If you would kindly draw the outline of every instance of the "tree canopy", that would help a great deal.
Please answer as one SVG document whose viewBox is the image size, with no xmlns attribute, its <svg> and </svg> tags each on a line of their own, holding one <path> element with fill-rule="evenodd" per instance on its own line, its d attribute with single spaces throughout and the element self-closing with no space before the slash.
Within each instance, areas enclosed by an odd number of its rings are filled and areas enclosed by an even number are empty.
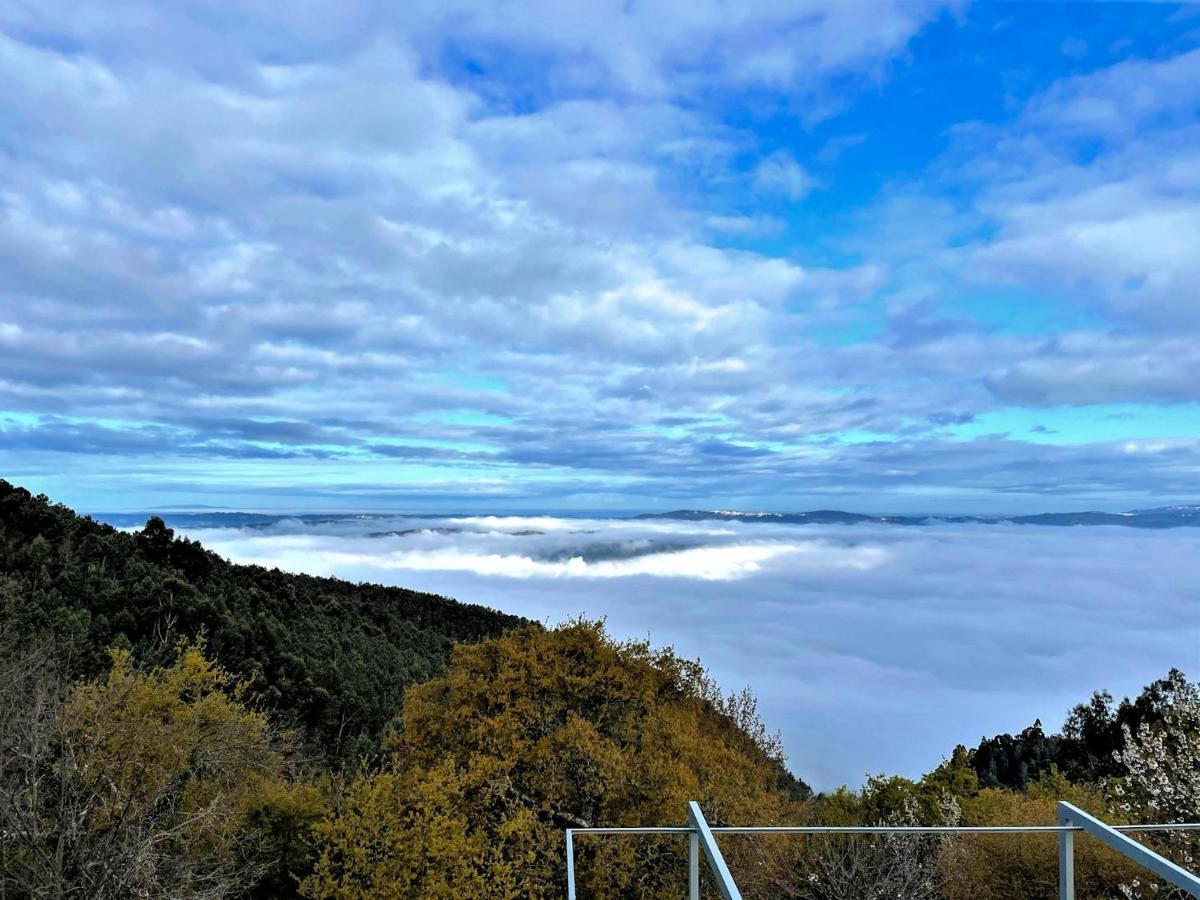
<svg viewBox="0 0 1200 900">
<path fill-rule="evenodd" d="M 700 800 L 711 822 L 780 822 L 790 819 L 809 790 L 784 769 L 776 744 L 741 726 L 745 701 L 721 697 L 698 664 L 641 643 L 615 643 L 598 623 L 577 621 L 552 630 L 529 628 L 486 643 L 457 647 L 447 673 L 409 692 L 387 764 L 351 783 L 336 815 L 319 829 L 323 853 L 303 892 L 311 898 L 424 897 L 546 897 L 562 895 L 565 826 L 684 824 L 687 800 Z M 578 843 L 578 869 L 585 896 L 676 897 L 685 871 L 684 841 L 652 840 Z M 748 879 L 770 877 L 750 845 L 732 853 L 733 863 Z"/>
</svg>

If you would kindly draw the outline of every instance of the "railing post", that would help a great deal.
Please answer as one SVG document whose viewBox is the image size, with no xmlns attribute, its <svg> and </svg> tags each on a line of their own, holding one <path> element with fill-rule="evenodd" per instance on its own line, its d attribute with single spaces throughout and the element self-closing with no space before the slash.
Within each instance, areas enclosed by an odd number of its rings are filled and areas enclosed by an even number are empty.
<svg viewBox="0 0 1200 900">
<path fill-rule="evenodd" d="M 1075 900 L 1074 875 L 1074 831 L 1059 831 L 1059 900 Z M 1059 808 L 1058 825 L 1063 826 L 1073 826 L 1069 812 L 1060 802 Z"/>
<path fill-rule="evenodd" d="M 689 900 L 700 900 L 699 835 L 693 832 L 689 837 L 689 870 L 688 874 L 689 894 Z"/>
<path fill-rule="evenodd" d="M 566 860 L 567 882 L 567 896 L 568 900 L 576 900 L 576 891 L 574 867 L 573 836 L 573 829 L 566 829 Z"/>
</svg>

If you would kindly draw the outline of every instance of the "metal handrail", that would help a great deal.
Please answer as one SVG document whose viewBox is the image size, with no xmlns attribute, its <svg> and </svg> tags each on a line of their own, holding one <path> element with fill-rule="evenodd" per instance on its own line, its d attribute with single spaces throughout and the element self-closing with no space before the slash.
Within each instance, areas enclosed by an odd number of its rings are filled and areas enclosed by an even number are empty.
<svg viewBox="0 0 1200 900">
<path fill-rule="evenodd" d="M 1074 900 L 1073 844 L 1075 832 L 1086 832 L 1195 897 L 1200 898 L 1200 877 L 1183 869 L 1160 855 L 1124 835 L 1129 832 L 1200 831 L 1200 823 L 1181 823 L 1109 825 L 1065 802 L 1058 802 L 1059 825 L 957 826 L 708 826 L 696 801 L 689 803 L 689 826 L 599 827 L 570 828 L 566 830 L 568 900 L 576 900 L 574 864 L 574 836 L 579 835 L 645 834 L 684 835 L 689 836 L 689 899 L 699 899 L 699 857 L 703 852 L 725 900 L 740 900 L 741 896 L 713 837 L 719 834 L 796 834 L 819 835 L 846 834 L 1027 834 L 1050 833 L 1059 835 L 1060 900 Z"/>
<path fill-rule="evenodd" d="M 709 826 L 713 834 L 893 834 L 982 833 L 1059 833 L 1066 831 L 1079 832 L 1088 830 L 1081 825 L 1019 825 L 1015 826 Z M 638 834 L 692 834 L 694 829 L 687 826 L 648 826 L 644 827 L 575 827 L 568 830 L 577 835 Z M 1119 832 L 1200 831 L 1200 823 L 1170 823 L 1166 824 L 1122 824 L 1107 826 Z"/>
</svg>

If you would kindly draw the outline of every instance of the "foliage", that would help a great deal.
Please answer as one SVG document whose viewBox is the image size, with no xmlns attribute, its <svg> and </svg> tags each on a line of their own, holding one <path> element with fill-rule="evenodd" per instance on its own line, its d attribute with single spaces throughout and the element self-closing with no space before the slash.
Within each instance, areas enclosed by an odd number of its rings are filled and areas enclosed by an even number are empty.
<svg viewBox="0 0 1200 900">
<path fill-rule="evenodd" d="M 947 867 L 946 900 L 1009 900 L 1020 897 L 1029 900 L 1053 900 L 1058 897 L 1058 839 L 1054 833 L 1042 834 L 969 834 L 957 838 L 953 865 Z M 1020 792 L 987 787 L 962 803 L 964 825 L 1056 824 L 1058 800 L 1065 800 L 1110 822 L 1124 821 L 1107 810 L 1103 793 L 1094 787 L 1073 784 L 1054 769 Z M 1096 841 L 1080 838 L 1075 841 L 1077 895 L 1080 899 L 1117 897 L 1120 884 L 1140 871 L 1137 865 Z"/>
<path fill-rule="evenodd" d="M 143 897 L 217 898 L 244 894 L 262 881 L 279 860 L 281 830 L 263 825 L 282 809 L 307 828 L 323 813 L 320 794 L 291 775 L 284 737 L 275 733 L 265 715 L 245 705 L 246 687 L 204 656 L 200 645 L 184 645 L 171 664 L 145 671 L 133 668 L 129 651 L 113 650 L 108 675 L 61 690 L 45 654 L 4 653 L 9 668 L 21 672 L 21 686 L 4 721 L 5 768 L 0 787 L 1 882 L 5 896 L 114 898 Z M 14 725 L 37 724 L 27 736 L 12 732 Z M 294 828 L 290 840 L 303 839 Z"/>
<path fill-rule="evenodd" d="M 798 885 L 796 896 L 808 900 L 881 900 L 902 897 L 906 900 L 936 900 L 941 897 L 944 880 L 942 859 L 951 849 L 951 839 L 943 835 L 872 834 L 857 835 L 834 835 L 818 836 L 808 843 L 794 882 Z M 843 789 L 817 802 L 816 811 L 822 825 L 877 825 L 898 827 L 958 825 L 960 816 L 958 799 L 943 783 L 954 778 L 937 778 L 918 784 L 902 777 L 871 777 L 859 794 Z"/>
<path fill-rule="evenodd" d="M 1040 719 L 1017 735 L 1001 734 L 988 739 L 983 739 L 970 755 L 980 784 L 986 787 L 1006 787 L 1020 790 L 1056 766 L 1062 741 L 1059 735 L 1045 735 Z"/>
<path fill-rule="evenodd" d="M 564 826 L 685 824 L 687 800 L 700 800 L 711 822 L 783 822 L 808 790 L 786 773 L 774 745 L 755 727 L 745 730 L 714 702 L 711 685 L 698 665 L 642 643 L 615 643 L 598 623 L 579 621 L 548 631 L 531 628 L 482 644 L 457 647 L 447 675 L 410 691 L 387 765 L 354 781 L 331 821 L 320 827 L 323 854 L 303 892 L 311 898 L 424 897 L 558 897 L 563 891 Z M 581 890 L 584 896 L 676 897 L 687 867 L 683 840 L 602 841 L 581 838 L 576 849 Z M 731 862 L 750 893 L 779 873 L 760 847 L 730 847 Z M 749 718 L 753 710 L 742 700 L 738 708 Z"/>
<path fill-rule="evenodd" d="M 1170 698 L 1174 681 L 1180 674 L 1173 670 L 1168 676 L 1147 686 L 1135 700 L 1125 698 L 1116 707 L 1108 691 L 1097 691 L 1087 703 L 1077 705 L 1068 715 L 1061 734 L 1046 735 L 1039 720 L 1017 735 L 1003 734 L 982 741 L 969 755 L 982 786 L 1021 789 L 1053 770 L 1061 772 L 1072 782 L 1094 784 L 1126 774 L 1120 756 L 1126 733 L 1157 722 Z"/>
<path fill-rule="evenodd" d="M 180 637 L 206 636 L 208 650 L 221 664 L 248 682 L 250 695 L 307 731 L 333 764 L 356 757 L 359 750 L 371 748 L 400 707 L 404 690 L 443 671 L 455 642 L 482 640 L 524 623 L 520 619 L 430 594 L 231 564 L 192 541 L 176 538 L 160 519 L 153 517 L 139 534 L 121 532 L 0 480 L 0 619 L 22 634 L 49 633 L 62 654 L 69 676 L 95 676 L 108 666 L 108 647 L 131 648 L 140 660 L 162 659 Z"/>
</svg>

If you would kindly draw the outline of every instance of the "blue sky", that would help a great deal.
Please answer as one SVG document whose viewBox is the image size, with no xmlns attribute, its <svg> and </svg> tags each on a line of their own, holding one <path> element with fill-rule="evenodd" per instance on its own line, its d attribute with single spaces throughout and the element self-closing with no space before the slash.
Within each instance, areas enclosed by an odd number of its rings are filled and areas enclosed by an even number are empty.
<svg viewBox="0 0 1200 900">
<path fill-rule="evenodd" d="M 637 509 L 701 505 L 777 509 L 834 506 L 875 511 L 998 511 L 1139 506 L 1200 500 L 1200 6 L 1159 3 L 643 3 L 438 3 L 236 4 L 114 2 L 92 12 L 52 0 L 0 9 L 0 475 L 89 510 L 200 503 L 254 508 Z"/>
</svg>

